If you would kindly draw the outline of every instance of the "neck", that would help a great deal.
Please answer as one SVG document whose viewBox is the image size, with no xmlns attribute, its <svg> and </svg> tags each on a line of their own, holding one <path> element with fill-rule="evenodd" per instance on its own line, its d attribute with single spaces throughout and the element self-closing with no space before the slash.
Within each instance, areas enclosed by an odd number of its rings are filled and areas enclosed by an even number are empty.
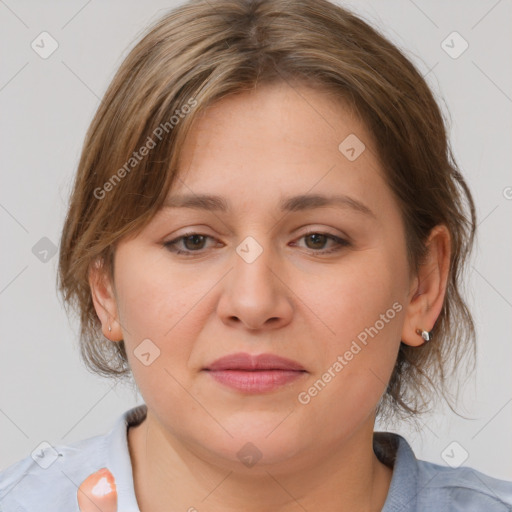
<svg viewBox="0 0 512 512">
<path fill-rule="evenodd" d="M 169 434 L 148 410 L 148 417 L 139 425 L 128 430 L 128 441 L 132 465 L 135 491 L 141 512 L 156 512 L 172 510 L 222 512 L 240 511 L 255 512 L 270 510 L 281 512 L 289 512 L 303 509 L 307 510 L 366 511 L 380 511 L 385 501 L 393 471 L 379 461 L 373 451 L 373 421 L 364 426 L 337 447 L 325 454 L 308 454 L 282 464 L 264 465 L 259 464 L 241 471 L 239 466 L 212 462 Z"/>
</svg>

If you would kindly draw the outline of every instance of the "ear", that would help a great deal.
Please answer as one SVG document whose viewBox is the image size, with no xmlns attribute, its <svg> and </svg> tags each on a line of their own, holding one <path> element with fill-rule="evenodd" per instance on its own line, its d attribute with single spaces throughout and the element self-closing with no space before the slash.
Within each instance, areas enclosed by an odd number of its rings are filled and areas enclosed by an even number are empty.
<svg viewBox="0 0 512 512">
<path fill-rule="evenodd" d="M 420 330 L 431 331 L 441 311 L 445 297 L 447 282 L 449 275 L 451 248 L 451 240 L 449 231 L 443 223 L 433 228 L 426 243 L 428 250 L 424 263 L 420 267 L 411 284 L 408 306 L 406 308 L 406 315 L 401 338 L 402 342 L 411 346 L 418 346 L 424 343 L 423 337 L 415 331 Z"/>
<path fill-rule="evenodd" d="M 101 261 L 97 261 L 89 268 L 89 283 L 93 302 L 96 313 L 102 325 L 102 331 L 104 336 L 111 341 L 121 341 L 123 336 L 119 320 L 117 302 L 114 291 L 114 287 Z"/>
</svg>

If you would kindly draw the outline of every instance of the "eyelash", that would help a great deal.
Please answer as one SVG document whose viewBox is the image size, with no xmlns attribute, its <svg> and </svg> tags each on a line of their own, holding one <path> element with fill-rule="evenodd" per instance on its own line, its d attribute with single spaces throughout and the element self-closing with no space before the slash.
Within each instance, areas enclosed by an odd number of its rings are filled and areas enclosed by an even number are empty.
<svg viewBox="0 0 512 512">
<path fill-rule="evenodd" d="M 335 248 L 327 250 L 309 250 L 310 253 L 323 255 L 325 254 L 329 254 L 340 251 L 342 249 L 351 245 L 351 243 L 346 240 L 328 233 L 317 231 L 309 231 L 301 236 L 298 240 L 313 235 L 321 235 L 327 237 L 327 239 L 334 241 L 337 245 Z M 176 249 L 176 245 L 181 241 L 191 236 L 201 236 L 207 238 L 214 238 L 204 234 L 194 232 L 190 232 L 163 244 L 168 250 L 178 255 L 192 256 L 196 253 L 201 255 L 201 251 L 182 250 Z"/>
</svg>

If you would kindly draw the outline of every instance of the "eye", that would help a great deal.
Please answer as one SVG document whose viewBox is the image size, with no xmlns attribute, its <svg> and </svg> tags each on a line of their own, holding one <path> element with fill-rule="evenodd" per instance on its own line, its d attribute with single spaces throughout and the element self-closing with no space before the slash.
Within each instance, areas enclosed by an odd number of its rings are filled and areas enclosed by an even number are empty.
<svg viewBox="0 0 512 512">
<path fill-rule="evenodd" d="M 197 233 L 187 233 L 171 241 L 164 243 L 164 246 L 176 254 L 188 255 L 192 253 L 197 252 L 204 248 L 205 243 L 207 239 L 213 239 L 210 236 Z M 181 247 L 184 247 L 185 251 L 180 248 L 180 244 L 182 244 Z"/>
<path fill-rule="evenodd" d="M 322 254 L 326 254 L 340 251 L 343 247 L 347 247 L 351 245 L 348 241 L 339 237 L 326 233 L 311 231 L 299 238 L 299 240 L 305 239 L 307 248 L 312 250 L 313 253 Z M 329 249 L 322 249 L 329 240 L 335 245 Z"/>
<path fill-rule="evenodd" d="M 352 245 L 346 240 L 331 234 L 313 231 L 309 231 L 297 240 L 306 239 L 306 247 L 311 252 L 317 254 L 324 254 L 333 253 L 339 251 L 343 248 Z M 195 253 L 200 254 L 205 248 L 207 240 L 214 240 L 211 236 L 191 232 L 183 235 L 163 244 L 168 250 L 178 255 L 182 255 L 191 256 Z M 334 246 L 329 249 L 321 249 L 330 241 Z"/>
</svg>

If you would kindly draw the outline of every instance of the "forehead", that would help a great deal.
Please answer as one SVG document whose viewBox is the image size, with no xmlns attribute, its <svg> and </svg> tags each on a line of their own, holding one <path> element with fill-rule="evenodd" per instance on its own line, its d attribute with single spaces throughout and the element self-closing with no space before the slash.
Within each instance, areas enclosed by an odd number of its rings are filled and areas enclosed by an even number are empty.
<svg viewBox="0 0 512 512">
<path fill-rule="evenodd" d="M 272 198 L 279 208 L 294 209 L 293 203 L 284 204 L 286 198 L 313 193 L 319 195 L 345 195 L 355 208 L 364 211 L 365 198 L 384 192 L 384 176 L 370 132 L 350 107 L 331 93 L 305 85 L 299 86 L 279 82 L 228 96 L 211 105 L 197 117 L 180 151 L 179 179 L 169 194 L 167 205 L 177 204 L 176 196 L 209 194 L 226 196 L 252 203 Z M 215 208 L 229 210 L 230 202 L 216 203 Z"/>
<path fill-rule="evenodd" d="M 338 149 L 339 144 L 349 135 L 357 136 L 368 147 L 372 145 L 371 135 L 355 111 L 341 96 L 335 96 L 332 91 L 304 84 L 292 86 L 284 82 L 277 82 L 227 96 L 215 102 L 199 113 L 186 140 L 184 147 L 184 166 L 190 163 L 191 149 L 200 150 L 207 148 L 212 152 L 217 148 L 224 150 L 229 146 L 241 152 L 250 151 L 253 156 L 267 156 L 269 150 L 275 156 L 281 153 L 288 159 L 294 158 L 287 150 L 294 145 L 296 160 L 308 154 L 309 149 Z"/>
</svg>

